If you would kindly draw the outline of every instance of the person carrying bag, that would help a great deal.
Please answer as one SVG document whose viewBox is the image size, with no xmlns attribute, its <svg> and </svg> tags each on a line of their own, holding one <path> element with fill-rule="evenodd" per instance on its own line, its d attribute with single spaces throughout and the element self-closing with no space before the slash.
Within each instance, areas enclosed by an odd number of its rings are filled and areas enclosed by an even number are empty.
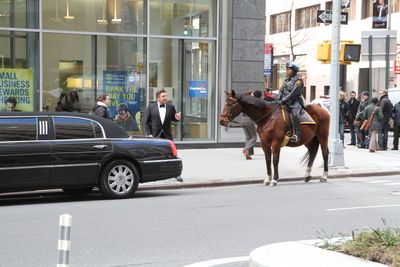
<svg viewBox="0 0 400 267">
<path fill-rule="evenodd" d="M 368 131 L 370 136 L 369 145 L 369 152 L 375 152 L 379 147 L 378 143 L 377 136 L 382 126 L 383 116 L 383 114 L 381 108 L 376 106 L 378 102 L 378 98 L 374 96 L 371 100 L 371 104 L 367 106 L 363 113 L 363 118 L 368 118 L 368 119 L 364 121 L 362 126 L 361 127 L 364 131 Z"/>
<path fill-rule="evenodd" d="M 378 108 L 375 108 L 372 112 L 369 118 L 369 119 L 364 120 L 364 121 L 360 128 L 361 130 L 368 131 L 368 130 L 371 125 L 373 117 L 375 112 Z"/>
</svg>

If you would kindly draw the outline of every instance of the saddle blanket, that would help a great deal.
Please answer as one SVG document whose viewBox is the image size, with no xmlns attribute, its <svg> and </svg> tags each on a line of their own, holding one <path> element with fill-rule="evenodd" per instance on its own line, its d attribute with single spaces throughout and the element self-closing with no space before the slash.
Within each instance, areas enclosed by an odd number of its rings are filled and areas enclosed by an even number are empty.
<svg viewBox="0 0 400 267">
<path fill-rule="evenodd" d="M 300 116 L 299 120 L 300 124 L 316 124 L 314 120 L 312 118 L 308 113 L 307 111 L 303 109 L 303 110 L 300 111 Z M 289 121 L 290 123 L 289 117 L 290 119 L 290 114 L 286 109 L 282 108 L 282 115 L 285 121 Z"/>
</svg>

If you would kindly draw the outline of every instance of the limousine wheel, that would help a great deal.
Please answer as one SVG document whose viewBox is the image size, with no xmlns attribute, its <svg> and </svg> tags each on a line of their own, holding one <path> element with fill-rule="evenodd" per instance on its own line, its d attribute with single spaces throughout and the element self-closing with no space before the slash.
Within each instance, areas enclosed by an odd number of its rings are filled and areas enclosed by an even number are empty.
<svg viewBox="0 0 400 267">
<path fill-rule="evenodd" d="M 102 172 L 101 181 L 100 187 L 102 192 L 106 197 L 115 198 L 124 198 L 132 196 L 138 187 L 139 177 L 138 173 L 134 165 L 128 161 L 124 160 L 115 160 L 106 166 Z"/>
<path fill-rule="evenodd" d="M 70 195 L 77 196 L 84 195 L 90 193 L 93 189 L 93 187 L 84 187 L 82 188 L 62 188 L 63 192 Z"/>
</svg>

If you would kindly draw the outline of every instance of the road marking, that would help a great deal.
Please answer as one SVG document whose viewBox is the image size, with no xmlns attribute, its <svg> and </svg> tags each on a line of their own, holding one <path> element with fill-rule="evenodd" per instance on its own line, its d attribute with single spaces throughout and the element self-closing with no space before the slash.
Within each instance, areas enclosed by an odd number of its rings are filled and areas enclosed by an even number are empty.
<svg viewBox="0 0 400 267">
<path fill-rule="evenodd" d="M 394 182 L 392 183 L 387 183 L 384 185 L 400 185 L 400 182 Z"/>
<path fill-rule="evenodd" d="M 203 267 L 218 266 L 229 263 L 240 262 L 248 262 L 249 260 L 249 256 L 242 256 L 244 257 L 240 257 L 224 258 L 211 260 L 207 261 L 199 262 L 184 266 L 185 267 Z"/>
<path fill-rule="evenodd" d="M 378 180 L 376 181 L 364 181 L 364 183 L 373 184 L 383 183 L 392 182 L 391 180 Z"/>
<path fill-rule="evenodd" d="M 370 178 L 352 178 L 348 180 L 354 182 L 360 182 L 369 181 L 372 179 Z"/>
<path fill-rule="evenodd" d="M 326 209 L 326 211 L 336 211 L 349 210 L 364 209 L 379 208 L 396 207 L 400 207 L 400 204 L 395 204 L 393 205 L 384 205 L 368 206 L 350 207 L 342 208 L 338 208 Z"/>
</svg>

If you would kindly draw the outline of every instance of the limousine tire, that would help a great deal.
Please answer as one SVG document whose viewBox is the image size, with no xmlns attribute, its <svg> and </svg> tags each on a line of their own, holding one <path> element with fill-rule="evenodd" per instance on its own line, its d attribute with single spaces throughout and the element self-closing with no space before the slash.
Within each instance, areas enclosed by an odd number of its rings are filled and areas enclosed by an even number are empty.
<svg viewBox="0 0 400 267">
<path fill-rule="evenodd" d="M 104 195 L 109 198 L 124 198 L 131 197 L 137 189 L 139 181 L 139 177 L 138 172 L 135 167 L 132 163 L 126 160 L 115 160 L 108 164 L 103 170 L 102 175 L 101 173 L 100 188 Z"/>
<path fill-rule="evenodd" d="M 84 187 L 80 188 L 62 188 L 63 192 L 66 194 L 74 196 L 80 196 L 85 195 L 89 193 L 93 190 L 93 187 Z"/>
</svg>

